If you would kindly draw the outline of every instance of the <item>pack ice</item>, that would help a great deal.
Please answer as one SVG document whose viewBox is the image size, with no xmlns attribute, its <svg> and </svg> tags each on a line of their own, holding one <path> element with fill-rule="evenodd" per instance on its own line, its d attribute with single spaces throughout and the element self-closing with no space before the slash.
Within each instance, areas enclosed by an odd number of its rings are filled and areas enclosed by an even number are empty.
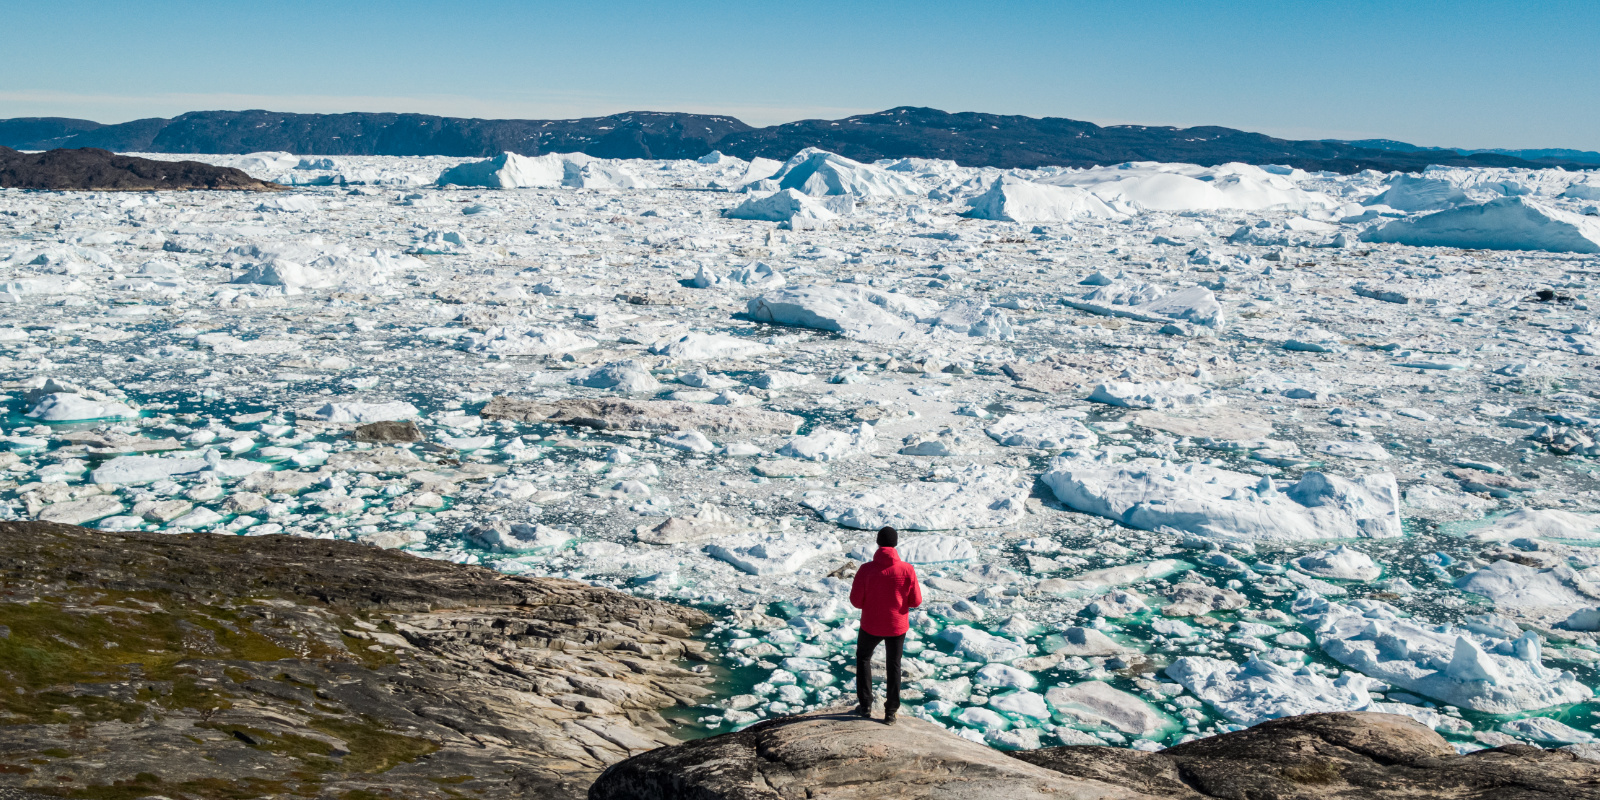
<svg viewBox="0 0 1600 800">
<path fill-rule="evenodd" d="M 1091 743 L 1154 749 L 1291 713 L 1352 708 L 1412 716 L 1465 750 L 1513 741 L 1548 746 L 1597 734 L 1586 711 L 1600 658 L 1600 483 L 1600 327 L 1596 327 L 1595 178 L 1571 171 L 1443 168 L 1406 175 L 1309 173 L 1284 166 L 1132 163 L 1092 168 L 976 169 L 937 159 L 855 160 L 811 149 L 785 159 L 614 160 L 573 154 L 479 158 L 189 154 L 292 187 L 264 195 L 0 192 L 0 515 L 126 530 L 338 538 L 521 574 L 557 576 L 713 610 L 706 654 L 734 678 L 683 708 L 685 729 L 707 734 L 849 701 L 856 623 L 848 588 L 882 524 L 902 528 L 900 554 L 917 567 L 925 599 L 906 638 L 904 711 L 1002 748 Z"/>
</svg>

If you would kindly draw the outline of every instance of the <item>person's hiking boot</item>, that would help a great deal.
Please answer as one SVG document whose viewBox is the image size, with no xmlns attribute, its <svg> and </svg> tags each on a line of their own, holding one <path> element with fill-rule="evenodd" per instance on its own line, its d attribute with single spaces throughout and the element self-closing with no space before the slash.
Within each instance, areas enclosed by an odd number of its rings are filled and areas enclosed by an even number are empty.
<svg viewBox="0 0 1600 800">
<path fill-rule="evenodd" d="M 897 710 L 887 710 L 883 719 L 883 724 L 891 726 L 896 724 Z"/>
<path fill-rule="evenodd" d="M 858 705 L 853 711 L 852 713 L 863 718 L 867 718 L 870 719 L 871 715 L 871 707 L 866 705 Z"/>
</svg>

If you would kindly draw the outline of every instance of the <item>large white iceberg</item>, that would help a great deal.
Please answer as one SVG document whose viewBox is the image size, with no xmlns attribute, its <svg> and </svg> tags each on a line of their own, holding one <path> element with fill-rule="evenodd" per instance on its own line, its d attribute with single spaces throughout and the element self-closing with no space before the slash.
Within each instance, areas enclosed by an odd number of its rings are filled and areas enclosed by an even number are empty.
<svg viewBox="0 0 1600 800">
<path fill-rule="evenodd" d="M 768 195 L 750 197 L 738 206 L 723 213 L 725 217 L 732 219 L 786 222 L 792 222 L 797 219 L 816 222 L 821 222 L 836 219 L 838 215 L 807 195 L 792 188 L 787 188 Z"/>
<path fill-rule="evenodd" d="M 1361 239 L 1368 242 L 1494 250 L 1516 250 L 1585 253 L 1600 253 L 1600 220 L 1547 206 L 1523 196 L 1499 198 L 1480 205 L 1463 206 L 1413 219 L 1397 220 L 1363 233 Z"/>
<path fill-rule="evenodd" d="M 1402 173 L 1392 180 L 1384 192 L 1366 201 L 1366 205 L 1385 205 L 1400 211 L 1413 212 L 1442 210 L 1470 203 L 1468 196 L 1459 188 L 1447 180 L 1436 178 L 1426 178 Z"/>
<path fill-rule="evenodd" d="M 1211 167 L 1150 162 L 1131 162 L 1114 166 L 1067 172 L 1041 181 L 1052 184 L 1081 187 L 1095 194 L 1115 209 L 1129 211 L 1202 211 L 1226 209 L 1245 210 L 1281 209 L 1302 211 L 1336 208 L 1339 202 L 1324 194 L 1303 190 L 1286 178 L 1251 165 L 1232 163 Z"/>
<path fill-rule="evenodd" d="M 1056 223 L 1088 218 L 1108 219 L 1122 216 L 1093 194 L 1077 187 L 1064 187 L 1035 183 L 1010 176 L 1005 176 L 993 183 L 989 190 L 973 198 L 963 216 L 978 219 L 1017 222 L 1037 222 Z"/>
<path fill-rule="evenodd" d="M 1308 471 L 1299 482 L 1280 486 L 1268 477 L 1243 474 L 1200 464 L 1176 464 L 1147 457 L 1120 464 L 1107 457 L 1071 453 L 1054 458 L 1041 479 L 1062 503 L 1077 510 L 1109 518 L 1130 527 L 1147 530 L 1172 530 L 1220 539 L 1252 541 L 1297 541 L 1364 537 L 1391 538 L 1402 536 L 1398 488 L 1393 475 L 1385 473 L 1349 479 Z"/>
<path fill-rule="evenodd" d="M 793 189 L 810 196 L 839 195 L 874 196 L 921 195 L 927 193 L 925 189 L 913 179 L 900 172 L 893 172 L 858 162 L 833 153 L 814 148 L 805 148 L 792 157 L 775 173 L 769 177 L 781 189 Z"/>
<path fill-rule="evenodd" d="M 507 189 L 522 188 L 551 188 L 561 186 L 566 176 L 566 163 L 561 155 L 553 154 L 531 157 L 503 151 L 500 155 L 481 161 L 467 162 L 445 170 L 438 177 L 437 184 Z"/>
</svg>

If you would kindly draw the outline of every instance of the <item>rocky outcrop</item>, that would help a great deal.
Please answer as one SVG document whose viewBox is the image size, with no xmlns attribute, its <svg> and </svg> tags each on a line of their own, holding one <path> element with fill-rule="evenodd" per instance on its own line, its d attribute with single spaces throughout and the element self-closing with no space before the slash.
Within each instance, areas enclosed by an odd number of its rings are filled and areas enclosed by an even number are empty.
<svg viewBox="0 0 1600 800">
<path fill-rule="evenodd" d="M 161 161 L 121 155 L 95 148 L 57 149 L 39 153 L 26 153 L 0 146 L 0 188 L 58 191 L 119 191 L 220 190 L 274 191 L 284 187 L 253 178 L 237 168 L 215 166 L 191 161 Z"/>
<path fill-rule="evenodd" d="M 1156 753 L 1106 747 L 1073 746 L 1003 754 L 920 720 L 904 719 L 895 727 L 835 712 L 772 720 L 737 732 L 646 753 L 610 767 L 591 788 L 590 800 L 755 800 L 821 797 L 890 800 L 896 798 L 1141 798 L 1257 800 L 1399 800 L 1404 797 L 1509 800 L 1600 798 L 1600 765 L 1569 752 L 1514 745 L 1462 755 L 1436 733 L 1406 717 L 1374 713 L 1330 713 L 1273 720 L 1245 730 L 1194 741 Z"/>
<path fill-rule="evenodd" d="M 347 542 L 279 537 L 105 533 L 51 523 L 0 523 L 0 788 L 81 797 L 247 798 L 268 796 L 577 798 L 607 764 L 676 741 L 660 709 L 704 702 L 710 678 L 680 664 L 701 654 L 690 632 L 709 619 L 697 611 L 558 579 L 526 579 Z"/>
<path fill-rule="evenodd" d="M 740 731 L 654 751 L 610 767 L 590 789 L 589 800 L 783 800 L 818 797 L 831 800 L 929 798 L 1001 800 L 1016 798 L 1062 800 L 1137 799 L 1151 796 L 1107 782 L 1071 777 L 1013 758 L 1000 751 L 955 736 L 933 724 L 913 718 L 902 718 L 894 728 L 838 710 L 763 722 Z"/>
</svg>

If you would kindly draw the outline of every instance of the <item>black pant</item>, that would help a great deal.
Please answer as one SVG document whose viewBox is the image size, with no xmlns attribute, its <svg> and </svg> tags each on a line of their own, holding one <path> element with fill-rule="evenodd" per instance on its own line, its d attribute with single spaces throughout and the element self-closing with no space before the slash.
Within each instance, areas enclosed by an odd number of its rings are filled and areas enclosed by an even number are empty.
<svg viewBox="0 0 1600 800">
<path fill-rule="evenodd" d="M 880 642 L 885 644 L 887 696 L 885 707 L 886 713 L 896 711 L 900 704 L 901 664 L 905 634 L 891 637 L 879 637 L 860 630 L 857 645 L 857 691 L 859 704 L 863 707 L 870 708 L 873 702 L 871 659 Z"/>
</svg>

